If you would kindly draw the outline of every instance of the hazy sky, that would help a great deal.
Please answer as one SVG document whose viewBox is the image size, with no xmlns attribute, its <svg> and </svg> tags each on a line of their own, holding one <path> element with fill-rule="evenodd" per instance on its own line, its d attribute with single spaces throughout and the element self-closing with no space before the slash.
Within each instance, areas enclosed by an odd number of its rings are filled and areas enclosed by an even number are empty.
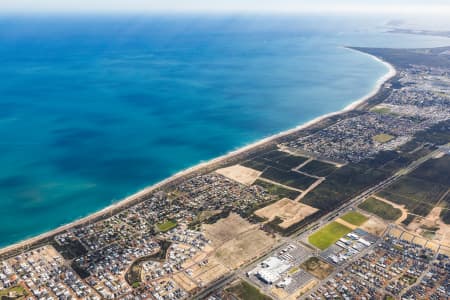
<svg viewBox="0 0 450 300">
<path fill-rule="evenodd" d="M 181 12 L 202 11 L 225 12 L 276 12 L 341 13 L 345 12 L 350 13 L 360 12 L 371 13 L 414 13 L 427 14 L 434 13 L 450 15 L 450 0 L 0 0 L 0 12 L 26 12 L 35 11 L 39 12 L 60 11 L 78 12 L 83 11 L 102 11 L 147 12 L 168 11 Z"/>
</svg>

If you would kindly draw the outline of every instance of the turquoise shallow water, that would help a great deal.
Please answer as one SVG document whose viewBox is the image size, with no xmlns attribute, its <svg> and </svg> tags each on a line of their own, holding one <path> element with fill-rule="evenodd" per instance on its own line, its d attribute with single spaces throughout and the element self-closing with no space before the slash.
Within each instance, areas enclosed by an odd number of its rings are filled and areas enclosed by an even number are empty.
<svg viewBox="0 0 450 300">
<path fill-rule="evenodd" d="M 210 159 L 262 138 L 293 127 L 323 114 L 338 110 L 371 91 L 377 79 L 387 72 L 386 67 L 367 56 L 344 49 L 341 45 L 414 47 L 437 46 L 449 43 L 443 38 L 384 34 L 376 26 L 356 27 L 342 20 L 325 18 L 319 20 L 287 17 L 174 16 L 108 17 L 82 16 L 14 17 L 2 16 L 0 23 L 0 245 L 4 246 L 82 217 L 198 162 Z"/>
</svg>

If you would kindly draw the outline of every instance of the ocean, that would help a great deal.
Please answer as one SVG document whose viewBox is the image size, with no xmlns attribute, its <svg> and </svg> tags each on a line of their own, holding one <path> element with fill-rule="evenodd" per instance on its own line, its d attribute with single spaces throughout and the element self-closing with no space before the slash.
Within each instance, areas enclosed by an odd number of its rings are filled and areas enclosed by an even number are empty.
<svg viewBox="0 0 450 300">
<path fill-rule="evenodd" d="M 388 72 L 387 67 L 366 55 L 345 49 L 344 45 L 390 47 L 426 47 L 450 45 L 445 38 L 386 33 L 379 20 L 353 20 L 338 18 L 287 16 L 166 15 L 128 16 L 65 15 L 9 16 L 0 17 L 0 246 L 5 246 L 62 225 L 101 209 L 181 170 L 308 121 L 321 115 L 342 109 L 371 91 L 379 78 Z"/>
</svg>

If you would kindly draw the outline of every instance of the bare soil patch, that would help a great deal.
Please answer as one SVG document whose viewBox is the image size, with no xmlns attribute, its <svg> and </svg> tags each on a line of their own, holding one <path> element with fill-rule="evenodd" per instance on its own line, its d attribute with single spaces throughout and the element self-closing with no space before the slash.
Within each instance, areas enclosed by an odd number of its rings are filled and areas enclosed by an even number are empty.
<svg viewBox="0 0 450 300">
<path fill-rule="evenodd" d="M 225 266 L 231 269 L 235 269 L 252 260 L 262 255 L 271 249 L 276 244 L 276 239 L 272 237 L 268 234 L 258 229 L 255 229 L 248 232 L 241 234 L 235 238 L 227 242 L 217 249 L 215 256 Z"/>
<path fill-rule="evenodd" d="M 234 269 L 251 260 L 260 256 L 274 246 L 277 241 L 274 237 L 259 229 L 259 225 L 250 223 L 236 214 L 231 214 L 226 218 L 220 220 L 213 224 L 204 224 L 203 229 L 207 238 L 211 241 L 211 245 L 214 249 L 208 259 L 212 257 L 226 268 L 230 269 Z"/>
<path fill-rule="evenodd" d="M 250 185 L 254 183 L 256 179 L 260 176 L 262 172 L 246 167 L 239 165 L 234 165 L 232 166 L 216 170 L 216 172 L 228 178 L 238 182 L 245 185 Z"/>
<path fill-rule="evenodd" d="M 371 217 L 370 219 L 363 224 L 360 228 L 372 234 L 377 236 L 381 236 L 384 231 L 385 231 L 386 227 L 387 227 L 385 222 L 378 218 Z"/>
<path fill-rule="evenodd" d="M 304 204 L 285 198 L 270 205 L 260 209 L 255 212 L 256 215 L 260 217 L 265 218 L 271 221 L 277 217 L 284 221 L 278 225 L 282 228 L 287 228 L 290 226 L 299 222 L 308 216 L 319 210 L 308 205 Z"/>
<path fill-rule="evenodd" d="M 203 224 L 202 228 L 206 236 L 211 242 L 211 247 L 219 247 L 224 243 L 236 237 L 242 233 L 248 231 L 256 226 L 251 224 L 247 221 L 236 214 L 232 213 L 226 218 L 218 220 L 215 224 Z"/>
<path fill-rule="evenodd" d="M 311 257 L 303 263 L 301 264 L 301 268 L 303 269 L 317 278 L 323 280 L 333 272 L 334 268 L 332 265 L 316 257 Z"/>
</svg>

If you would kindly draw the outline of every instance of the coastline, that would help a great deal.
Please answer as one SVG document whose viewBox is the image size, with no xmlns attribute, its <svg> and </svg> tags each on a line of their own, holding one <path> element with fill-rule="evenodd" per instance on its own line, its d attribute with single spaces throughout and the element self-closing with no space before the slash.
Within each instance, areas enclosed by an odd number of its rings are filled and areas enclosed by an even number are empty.
<svg viewBox="0 0 450 300">
<path fill-rule="evenodd" d="M 361 105 L 376 95 L 381 89 L 384 83 L 393 78 L 396 74 L 396 70 L 393 65 L 371 54 L 348 47 L 343 48 L 369 56 L 373 59 L 384 65 L 388 68 L 388 72 L 377 80 L 372 90 L 367 94 L 346 106 L 341 110 L 322 115 L 295 127 L 259 140 L 215 158 L 205 161 L 176 173 L 173 175 L 163 180 L 145 188 L 129 196 L 98 211 L 74 221 L 38 235 L 18 242 L 0 249 L 0 255 L 4 255 L 8 252 L 27 247 L 32 245 L 40 241 L 51 237 L 75 226 L 81 225 L 97 218 L 103 216 L 128 205 L 142 197 L 176 180 L 212 165 L 219 163 L 224 162 L 233 157 L 244 153 L 248 151 L 274 141 L 280 138 L 305 129 L 321 122 L 328 118 L 348 112 L 356 109 Z"/>
</svg>

